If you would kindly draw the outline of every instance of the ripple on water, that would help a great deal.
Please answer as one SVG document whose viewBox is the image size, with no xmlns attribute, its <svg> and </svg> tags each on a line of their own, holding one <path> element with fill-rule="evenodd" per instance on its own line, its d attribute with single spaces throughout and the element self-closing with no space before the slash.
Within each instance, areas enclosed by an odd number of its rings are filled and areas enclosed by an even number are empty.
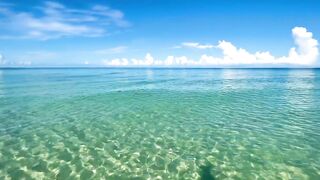
<svg viewBox="0 0 320 180">
<path fill-rule="evenodd" d="M 222 74 L 226 79 L 214 78 L 213 81 L 198 74 L 195 79 L 188 81 L 184 87 L 181 74 L 176 77 L 158 76 L 156 71 L 146 79 L 138 73 L 132 75 L 139 83 L 123 91 L 100 91 L 83 95 L 84 89 L 80 94 L 66 97 L 59 94 L 59 98 L 48 98 L 41 96 L 15 97 L 2 95 L 0 98 L 5 98 L 0 107 L 0 179 L 4 178 L 21 179 L 25 178 L 64 179 L 97 179 L 105 177 L 109 179 L 252 179 L 260 178 L 275 179 L 318 179 L 320 175 L 320 148 L 319 135 L 320 104 L 312 99 L 320 96 L 319 91 L 314 89 L 319 86 L 318 81 L 298 79 L 294 82 L 305 84 L 294 88 L 292 79 L 279 81 L 271 78 L 260 78 L 261 74 L 254 78 L 250 78 L 250 72 L 240 73 L 240 78 L 232 77 L 233 73 Z M 99 73 L 99 78 L 116 77 L 125 85 L 126 70 L 121 72 Z M 69 76 L 70 79 L 92 79 L 95 75 L 81 76 Z M 104 87 L 105 79 L 99 79 L 90 86 Z M 180 90 L 172 85 L 179 81 Z M 114 89 L 124 88 L 117 84 Z M 153 79 L 158 77 L 171 79 Z M 81 84 L 87 81 L 81 80 Z M 304 88 L 308 89 L 302 93 Z"/>
</svg>

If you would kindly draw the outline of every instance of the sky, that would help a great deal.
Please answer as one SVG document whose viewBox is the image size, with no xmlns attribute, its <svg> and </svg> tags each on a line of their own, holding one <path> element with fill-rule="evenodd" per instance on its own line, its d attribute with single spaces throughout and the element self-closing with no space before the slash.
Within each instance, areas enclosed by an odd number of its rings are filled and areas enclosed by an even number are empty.
<svg viewBox="0 0 320 180">
<path fill-rule="evenodd" d="M 94 0 L 52 1 L 28 0 L 24 1 L 12 0 L 0 0 L 0 67 L 44 67 L 69 66 L 94 67 L 170 67 L 320 67 L 320 62 L 318 44 L 320 37 L 320 0 L 134 0 Z"/>
</svg>

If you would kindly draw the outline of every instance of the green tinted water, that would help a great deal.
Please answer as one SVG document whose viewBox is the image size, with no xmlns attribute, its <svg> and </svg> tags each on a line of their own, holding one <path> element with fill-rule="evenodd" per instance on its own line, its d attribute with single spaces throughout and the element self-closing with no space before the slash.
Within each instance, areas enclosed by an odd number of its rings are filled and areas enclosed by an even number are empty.
<svg viewBox="0 0 320 180">
<path fill-rule="evenodd" d="M 269 179 L 320 179 L 320 70 L 281 70 L 263 69 L 259 70 L 203 69 L 33 69 L 26 70 L 20 69 L 12 70 L 2 69 L 0 73 L 0 179 L 108 179 Z"/>
</svg>

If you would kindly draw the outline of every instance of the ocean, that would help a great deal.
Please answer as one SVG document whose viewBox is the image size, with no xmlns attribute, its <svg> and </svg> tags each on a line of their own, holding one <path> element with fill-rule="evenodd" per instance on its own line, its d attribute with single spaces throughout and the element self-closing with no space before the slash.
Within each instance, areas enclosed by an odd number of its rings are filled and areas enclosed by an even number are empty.
<svg viewBox="0 0 320 180">
<path fill-rule="evenodd" d="M 0 179 L 129 179 L 320 179 L 320 70 L 316 69 L 165 69 L 85 68 L 29 68 L 2 68 L 0 72 Z"/>
</svg>

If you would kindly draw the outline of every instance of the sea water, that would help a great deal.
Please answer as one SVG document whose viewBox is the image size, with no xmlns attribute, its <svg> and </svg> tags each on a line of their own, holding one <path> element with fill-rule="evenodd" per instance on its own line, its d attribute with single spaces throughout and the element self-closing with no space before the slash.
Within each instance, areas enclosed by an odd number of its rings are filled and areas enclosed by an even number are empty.
<svg viewBox="0 0 320 180">
<path fill-rule="evenodd" d="M 120 69 L 71 69 L 0 69 L 0 179 L 140 179 L 320 179 L 320 70 L 314 69 Z"/>
</svg>

